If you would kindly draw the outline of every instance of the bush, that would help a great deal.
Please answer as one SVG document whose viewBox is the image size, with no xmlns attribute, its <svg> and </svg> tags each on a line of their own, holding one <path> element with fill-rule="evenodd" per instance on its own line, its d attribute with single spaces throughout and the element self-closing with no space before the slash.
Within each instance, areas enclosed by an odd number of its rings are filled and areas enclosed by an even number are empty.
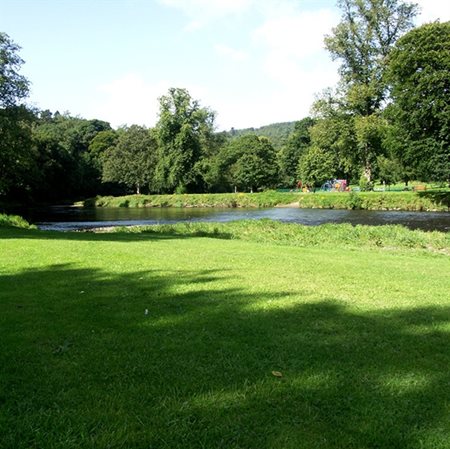
<svg viewBox="0 0 450 449">
<path fill-rule="evenodd" d="M 368 181 L 366 177 L 364 176 L 362 176 L 359 181 L 359 186 L 361 191 L 372 191 L 374 186 L 372 182 Z"/>
<path fill-rule="evenodd" d="M 17 215 L 14 215 L 0 214 L 0 226 L 5 227 L 15 227 L 27 229 L 36 229 L 36 226 L 32 225 L 27 221 L 23 218 Z"/>
</svg>

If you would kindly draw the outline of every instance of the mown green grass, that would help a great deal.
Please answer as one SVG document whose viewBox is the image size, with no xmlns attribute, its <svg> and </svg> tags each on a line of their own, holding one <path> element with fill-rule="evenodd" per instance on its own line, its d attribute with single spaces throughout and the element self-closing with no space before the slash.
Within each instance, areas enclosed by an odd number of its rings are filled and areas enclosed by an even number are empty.
<svg viewBox="0 0 450 449">
<path fill-rule="evenodd" d="M 297 247 L 286 244 L 203 237 L 185 233 L 61 233 L 0 227 L 0 330 L 0 448 L 317 448 L 417 448 L 444 449 L 450 446 L 449 409 L 450 258 L 446 255 L 414 250 L 390 251 L 364 246 L 344 249 L 329 245 Z M 273 376 L 272 371 L 282 372 L 282 377 Z"/>
<path fill-rule="evenodd" d="M 303 208 L 350 209 L 385 210 L 434 211 L 446 211 L 450 209 L 450 191 L 442 190 L 420 192 L 362 192 L 358 193 L 352 192 L 326 192 L 308 193 L 267 191 L 259 193 L 249 193 L 161 195 L 133 195 L 118 197 L 98 197 L 89 199 L 76 204 L 88 207 L 221 207 L 271 207 L 283 205 L 293 205 Z"/>
</svg>

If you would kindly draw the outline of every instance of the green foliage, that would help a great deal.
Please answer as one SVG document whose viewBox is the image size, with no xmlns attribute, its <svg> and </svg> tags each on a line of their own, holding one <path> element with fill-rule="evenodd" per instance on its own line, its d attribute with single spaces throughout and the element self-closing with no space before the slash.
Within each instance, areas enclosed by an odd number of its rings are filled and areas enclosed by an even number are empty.
<svg viewBox="0 0 450 449">
<path fill-rule="evenodd" d="M 339 89 L 331 100 L 323 100 L 316 103 L 316 108 L 327 122 L 335 122 L 336 115 L 344 118 L 347 125 L 340 130 L 336 128 L 338 135 L 343 134 L 343 139 L 334 140 L 347 140 L 348 132 L 355 136 L 354 145 L 344 146 L 346 151 L 337 153 L 339 159 L 344 158 L 343 163 L 339 163 L 347 174 L 357 171 L 355 166 L 349 168 L 349 162 L 357 165 L 369 182 L 373 181 L 376 159 L 383 151 L 382 145 L 384 129 L 380 114 L 387 96 L 387 84 L 385 75 L 387 58 L 395 42 L 401 35 L 412 27 L 412 22 L 417 10 L 416 6 L 400 0 L 339 0 L 338 5 L 342 12 L 341 22 L 325 40 L 326 46 L 333 58 L 341 62 L 341 80 Z M 333 128 L 329 132 L 333 136 Z M 323 127 L 328 131 L 328 126 Z"/>
<path fill-rule="evenodd" d="M 33 113 L 23 106 L 12 106 L 0 110 L 0 196 L 5 195 L 12 197 L 27 195 L 33 185 L 33 177 L 37 176 L 36 163 L 37 155 L 32 148 L 32 126 L 34 119 Z"/>
<path fill-rule="evenodd" d="M 255 191 L 270 188 L 276 185 L 277 179 L 277 174 L 276 154 L 274 149 L 267 138 L 250 135 L 245 135 L 232 141 L 222 149 L 218 157 L 219 170 L 230 190 L 235 187 L 240 190 L 246 190 Z"/>
<path fill-rule="evenodd" d="M 291 134 L 296 132 L 297 124 L 299 122 L 284 122 L 282 123 L 276 123 L 256 128 L 236 129 L 232 128 L 229 132 L 225 133 L 228 138 L 235 139 L 247 135 L 254 135 L 268 138 L 273 147 L 277 150 L 287 144 Z"/>
<path fill-rule="evenodd" d="M 335 177 L 336 173 L 336 159 L 333 153 L 323 150 L 320 148 L 312 146 L 300 160 L 298 167 L 298 176 L 301 181 L 306 184 L 313 187 L 319 187 L 326 181 Z"/>
<path fill-rule="evenodd" d="M 193 99 L 186 89 L 171 88 L 167 95 L 160 97 L 160 107 L 159 120 L 156 126 L 157 137 L 159 146 L 159 154 L 154 181 L 156 189 L 163 192 L 172 192 L 179 188 L 189 191 L 198 189 L 202 182 L 196 169 L 196 165 L 208 151 L 208 147 L 213 140 L 214 118 L 214 113 L 208 109 L 200 107 L 199 102 Z"/>
<path fill-rule="evenodd" d="M 436 22 L 424 25 L 411 31 L 399 40 L 389 58 L 389 78 L 392 84 L 392 94 L 394 101 L 391 113 L 391 117 L 398 131 L 401 141 L 397 148 L 397 155 L 405 165 L 413 168 L 417 177 L 426 180 L 432 179 L 450 182 L 450 106 L 449 93 L 450 53 L 450 22 L 442 23 Z"/>
<path fill-rule="evenodd" d="M 382 156 L 377 157 L 378 176 L 382 183 L 388 185 L 394 184 L 400 181 L 402 172 L 402 167 L 398 160 L 393 159 Z"/>
<path fill-rule="evenodd" d="M 342 82 L 347 86 L 349 99 L 356 113 L 365 116 L 370 115 L 378 111 L 385 96 L 386 88 L 384 77 L 386 58 L 396 40 L 413 26 L 413 19 L 417 11 L 417 6 L 400 0 L 339 0 L 338 5 L 342 13 L 341 22 L 325 40 L 326 46 L 333 58 L 341 62 L 341 72 Z"/>
<path fill-rule="evenodd" d="M 81 206 L 92 207 L 119 207 L 126 202 L 131 207 L 216 207 L 220 208 L 249 207 L 271 207 L 282 204 L 289 204 L 299 200 L 299 193 L 289 193 L 270 191 L 265 191 L 251 194 L 247 193 L 197 194 L 148 195 L 133 195 L 121 197 L 115 197 L 109 196 L 93 198 L 76 204 Z"/>
<path fill-rule="evenodd" d="M 14 227 L 26 229 L 36 229 L 36 226 L 32 225 L 29 223 L 23 218 L 19 216 L 15 215 L 10 215 L 2 213 L 0 213 L 0 227 Z"/>
<path fill-rule="evenodd" d="M 158 149 L 157 140 L 154 132 L 144 127 L 133 125 L 130 127 L 121 129 L 118 135 L 117 144 L 106 149 L 102 156 L 103 164 L 103 180 L 121 183 L 125 184 L 127 187 L 135 189 L 138 195 L 142 187 L 147 187 L 153 183 L 153 176 L 157 161 L 157 151 Z M 114 140 L 111 135 L 106 137 L 107 141 Z"/>
<path fill-rule="evenodd" d="M 113 197 L 109 196 L 93 198 L 76 204 L 81 206 L 92 207 L 120 207 L 125 204 L 130 207 L 271 207 L 282 205 L 297 205 L 302 208 L 347 209 L 425 211 L 448 211 L 450 203 L 450 191 L 429 190 L 421 193 L 409 192 L 368 192 L 364 193 L 348 192 L 319 192 L 312 194 L 308 193 L 264 191 L 259 193 L 217 194 L 148 195 L 135 195 L 120 197 Z"/>
<path fill-rule="evenodd" d="M 367 179 L 368 178 L 364 175 L 360 178 L 359 182 L 359 186 L 360 190 L 364 192 L 371 191 L 373 190 L 373 183 Z"/>
<path fill-rule="evenodd" d="M 310 131 L 315 122 L 312 118 L 308 117 L 295 123 L 295 128 L 289 136 L 284 146 L 278 151 L 277 156 L 278 164 L 280 168 L 280 181 L 283 186 L 295 186 L 297 181 L 297 174 L 298 164 L 301 157 L 310 145 L 311 141 Z"/>
<path fill-rule="evenodd" d="M 18 54 L 20 47 L 12 41 L 6 33 L 0 31 L 0 108 L 9 108 L 17 105 L 17 103 L 28 95 L 29 89 L 29 82 L 24 76 L 19 74 L 19 71 L 24 61 L 20 57 Z"/>
<path fill-rule="evenodd" d="M 38 155 L 37 165 L 38 175 L 35 180 L 34 194 L 39 198 L 50 199 L 72 198 L 78 196 L 85 196 L 94 194 L 100 190 L 101 174 L 97 155 L 89 150 L 91 142 L 98 133 L 111 129 L 108 123 L 100 120 L 88 120 L 66 114 L 62 115 L 58 113 L 52 114 L 46 111 L 43 116 L 39 116 L 33 128 L 33 145 Z"/>
</svg>

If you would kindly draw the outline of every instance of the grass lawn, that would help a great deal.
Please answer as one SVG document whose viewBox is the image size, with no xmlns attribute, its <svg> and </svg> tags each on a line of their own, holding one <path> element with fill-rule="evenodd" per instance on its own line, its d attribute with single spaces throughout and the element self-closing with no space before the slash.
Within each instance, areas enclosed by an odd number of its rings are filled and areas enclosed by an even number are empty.
<svg viewBox="0 0 450 449">
<path fill-rule="evenodd" d="M 450 256 L 419 249 L 310 247 L 164 233 L 60 233 L 0 227 L 0 449 L 111 448 L 232 448 L 279 449 L 350 448 L 449 449 L 450 443 Z"/>
</svg>

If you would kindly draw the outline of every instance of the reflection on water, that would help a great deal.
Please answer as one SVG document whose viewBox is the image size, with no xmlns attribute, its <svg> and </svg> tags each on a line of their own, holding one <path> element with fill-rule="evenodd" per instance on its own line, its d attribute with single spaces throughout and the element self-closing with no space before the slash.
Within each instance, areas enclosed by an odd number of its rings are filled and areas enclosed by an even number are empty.
<svg viewBox="0 0 450 449">
<path fill-rule="evenodd" d="M 343 223 L 373 225 L 398 224 L 414 229 L 450 231 L 450 212 L 414 212 L 392 211 L 338 210 L 285 208 L 255 209 L 187 208 L 84 208 L 61 206 L 56 206 L 51 208 L 41 209 L 32 209 L 18 212 L 30 221 L 38 225 L 41 229 L 64 230 L 88 229 L 101 226 L 138 225 L 144 225 L 170 223 L 189 221 L 223 222 L 246 219 L 260 219 L 264 218 L 293 223 L 308 225 L 317 225 L 327 223 Z"/>
</svg>

